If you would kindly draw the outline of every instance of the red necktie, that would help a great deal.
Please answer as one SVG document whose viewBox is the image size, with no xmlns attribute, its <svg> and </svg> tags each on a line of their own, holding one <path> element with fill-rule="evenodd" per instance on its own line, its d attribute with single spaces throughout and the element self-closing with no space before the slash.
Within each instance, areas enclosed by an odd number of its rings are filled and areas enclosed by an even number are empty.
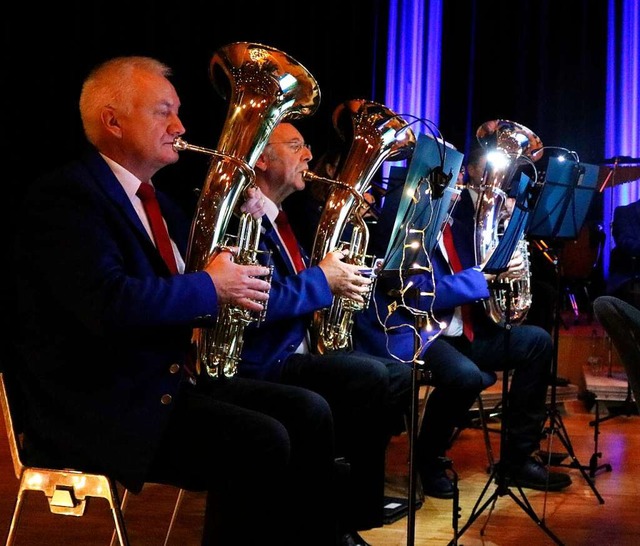
<svg viewBox="0 0 640 546">
<path fill-rule="evenodd" d="M 148 183 L 142 183 L 139 188 L 136 194 L 141 200 L 150 225 L 157 248 L 166 264 L 172 274 L 176 274 L 178 271 L 174 253 L 166 226 L 163 219 L 153 186 Z"/>
<path fill-rule="evenodd" d="M 450 225 L 446 223 L 443 233 L 443 241 L 448 257 L 449 262 L 454 273 L 460 272 L 463 268 L 454 244 L 452 232 Z M 471 306 L 470 304 L 465 304 L 461 306 L 461 311 L 463 323 L 463 332 L 469 341 L 473 341 L 474 336 L 472 319 Z"/>
<path fill-rule="evenodd" d="M 292 230 L 285 212 L 281 210 L 276 218 L 275 222 L 277 226 L 279 235 L 280 235 L 287 249 L 296 271 L 299 272 L 305 269 L 305 265 L 301 254 L 299 248 L 295 235 Z"/>
</svg>

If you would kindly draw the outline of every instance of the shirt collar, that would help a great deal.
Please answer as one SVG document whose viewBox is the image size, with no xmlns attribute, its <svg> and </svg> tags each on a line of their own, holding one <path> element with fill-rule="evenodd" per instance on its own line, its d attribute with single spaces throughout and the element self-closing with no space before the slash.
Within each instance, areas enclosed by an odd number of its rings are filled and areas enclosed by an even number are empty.
<svg viewBox="0 0 640 546">
<path fill-rule="evenodd" d="M 263 194 L 265 201 L 263 208 L 264 208 L 265 214 L 269 220 L 272 225 L 275 225 L 275 221 L 280 211 L 277 205 L 271 200 Z"/>
<path fill-rule="evenodd" d="M 130 200 L 136 198 L 136 193 L 142 181 L 121 165 L 103 154 L 100 154 L 107 163 L 122 186 Z"/>
</svg>

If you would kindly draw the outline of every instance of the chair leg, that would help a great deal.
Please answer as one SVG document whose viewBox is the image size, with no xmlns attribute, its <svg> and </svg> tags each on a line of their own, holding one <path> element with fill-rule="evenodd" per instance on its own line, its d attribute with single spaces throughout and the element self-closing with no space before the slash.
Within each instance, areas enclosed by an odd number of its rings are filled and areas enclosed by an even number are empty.
<svg viewBox="0 0 640 546">
<path fill-rule="evenodd" d="M 128 501 L 129 493 L 127 489 L 124 489 L 121 502 L 119 502 L 117 487 L 114 482 L 110 482 L 111 496 L 110 505 L 111 503 L 111 510 L 114 521 L 115 528 L 111 539 L 110 546 L 115 546 L 117 543 L 116 538 L 121 546 L 129 546 L 129 541 L 126 530 L 126 527 L 123 514 L 126 508 Z"/>
<path fill-rule="evenodd" d="M 418 425 L 418 433 L 421 429 L 424 418 L 426 411 L 426 406 L 428 397 L 430 393 L 431 386 L 427 384 L 426 386 L 426 390 L 425 395 L 422 402 L 422 406 L 419 413 L 417 427 Z"/>
<path fill-rule="evenodd" d="M 185 491 L 184 489 L 179 489 L 177 498 L 175 506 L 172 515 L 163 546 L 168 546 L 170 536 L 177 517 L 178 512 L 184 497 Z"/>
<path fill-rule="evenodd" d="M 485 412 L 481 395 L 477 397 L 477 401 L 479 412 L 479 416 L 483 433 L 486 451 L 489 464 L 489 470 L 490 472 L 494 469 L 495 460 L 489 434 L 488 423 L 487 425 L 486 419 Z"/>
<path fill-rule="evenodd" d="M 24 497 L 25 490 L 20 489 L 16 500 L 16 504 L 14 510 L 13 516 L 10 524 L 9 531 L 6 542 L 6 546 L 11 546 L 14 542 L 17 529 L 21 514 Z"/>
<path fill-rule="evenodd" d="M 119 514 L 120 520 L 120 529 L 116 519 L 116 512 L 112 510 L 116 523 L 116 527 L 113 532 L 110 544 L 110 546 L 117 546 L 118 542 L 122 546 L 128 546 L 128 539 L 126 535 L 125 526 L 122 518 L 128 503 L 129 493 L 128 489 L 124 489 L 120 506 Z M 177 498 L 163 545 L 167 546 L 181 505 L 184 497 L 185 491 L 184 489 L 179 489 Z M 124 532 L 124 536 L 120 534 Z M 10 546 L 8 542 L 6 546 Z M 124 537 L 125 542 L 122 541 Z"/>
</svg>

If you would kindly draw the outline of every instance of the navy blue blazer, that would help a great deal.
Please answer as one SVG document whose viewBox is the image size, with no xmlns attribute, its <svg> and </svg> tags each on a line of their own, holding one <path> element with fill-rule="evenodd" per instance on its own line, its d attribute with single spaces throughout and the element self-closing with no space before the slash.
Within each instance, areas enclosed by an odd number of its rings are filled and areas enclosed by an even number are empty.
<svg viewBox="0 0 640 546">
<path fill-rule="evenodd" d="M 278 236 L 268 218 L 264 216 L 262 222 L 262 232 L 259 246 L 261 250 L 270 251 L 274 269 L 265 321 L 259 325 L 251 324 L 245 329 L 241 359 L 238 370 L 240 376 L 279 381 L 284 360 L 293 353 L 304 339 L 311 324 L 314 311 L 330 305 L 333 297 L 325 276 L 319 266 L 309 267 L 301 272 L 296 273 Z M 307 266 L 309 261 L 302 247 L 300 249 Z"/>
<path fill-rule="evenodd" d="M 193 325 L 212 325 L 218 309 L 215 288 L 208 274 L 201 272 L 171 276 L 116 177 L 99 154 L 93 152 L 33 185 L 20 216 L 14 265 L 17 271 L 16 346 L 19 360 L 14 367 L 26 401 L 26 435 L 33 447 L 54 464 L 77 466 L 86 471 L 108 472 L 134 491 L 140 487 L 170 411 L 190 344 Z M 170 233 L 183 252 L 187 246 L 190 223 L 182 211 L 158 191 L 158 199 Z"/>
<path fill-rule="evenodd" d="M 640 201 L 636 201 L 627 205 L 615 207 L 612 230 L 615 246 L 612 250 L 607 283 L 607 293 L 612 294 L 623 288 L 628 281 L 640 278 Z"/>
<path fill-rule="evenodd" d="M 483 274 L 475 268 L 475 260 L 473 222 L 473 204 L 468 191 L 463 191 L 459 202 L 454 208 L 451 227 L 455 244 L 464 270 L 455 274 L 451 273 L 448 263 L 438 247 L 431 257 L 433 275 L 427 273 L 413 275 L 404 282 L 411 281 L 417 292 L 435 293 L 435 298 L 426 296 L 406 299 L 407 304 L 416 309 L 432 309 L 435 320 L 449 322 L 457 306 L 469 303 L 476 303 L 489 297 L 489 289 Z M 397 276 L 390 278 L 381 277 L 377 280 L 374 298 L 367 310 L 356 315 L 353 333 L 354 348 L 378 356 L 387 357 L 391 354 L 403 360 L 409 361 L 413 359 L 415 340 L 413 327 L 416 317 L 408 310 L 402 307 L 387 318 L 387 309 L 397 299 L 392 292 L 400 288 Z M 481 305 L 474 306 L 474 329 L 481 330 L 488 321 Z M 422 345 L 427 345 L 429 336 L 439 331 L 436 327 L 431 333 L 421 330 Z M 385 336 L 379 317 L 387 319 L 386 326 L 391 328 Z"/>
</svg>

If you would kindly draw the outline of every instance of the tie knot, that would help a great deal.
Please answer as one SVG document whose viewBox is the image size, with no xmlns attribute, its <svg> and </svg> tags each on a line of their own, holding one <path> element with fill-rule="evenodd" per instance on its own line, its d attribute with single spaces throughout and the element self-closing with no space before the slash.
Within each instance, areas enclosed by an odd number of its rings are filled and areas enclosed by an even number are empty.
<svg viewBox="0 0 640 546">
<path fill-rule="evenodd" d="M 155 191 L 153 187 L 150 183 L 144 182 L 140 184 L 136 194 L 142 201 L 146 201 L 150 199 L 155 199 Z"/>
<path fill-rule="evenodd" d="M 275 220 L 276 225 L 281 226 L 286 225 L 290 222 L 288 222 L 288 218 L 284 210 L 280 210 Z"/>
</svg>

